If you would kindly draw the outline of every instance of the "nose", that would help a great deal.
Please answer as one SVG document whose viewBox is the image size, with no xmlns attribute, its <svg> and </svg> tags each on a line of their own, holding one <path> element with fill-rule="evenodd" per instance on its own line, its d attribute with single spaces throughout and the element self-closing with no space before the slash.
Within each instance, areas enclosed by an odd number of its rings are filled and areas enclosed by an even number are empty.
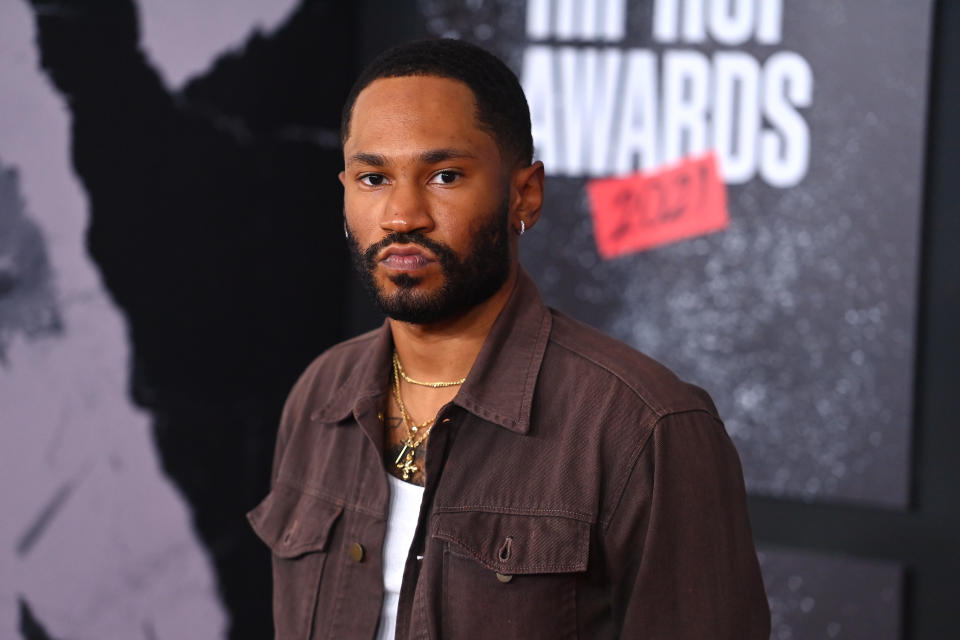
<svg viewBox="0 0 960 640">
<path fill-rule="evenodd" d="M 433 229 L 433 221 L 428 209 L 428 204 L 421 189 L 413 181 L 403 180 L 398 180 L 390 189 L 380 226 L 384 231 L 406 233 L 417 231 L 427 232 Z"/>
</svg>

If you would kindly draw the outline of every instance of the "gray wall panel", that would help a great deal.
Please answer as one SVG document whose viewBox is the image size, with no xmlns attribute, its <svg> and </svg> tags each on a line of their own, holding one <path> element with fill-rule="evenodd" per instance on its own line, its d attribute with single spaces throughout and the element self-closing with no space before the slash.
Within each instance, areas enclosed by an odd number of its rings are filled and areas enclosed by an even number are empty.
<svg viewBox="0 0 960 640">
<path fill-rule="evenodd" d="M 771 609 L 772 627 L 771 637 L 775 640 L 844 639 L 897 640 L 902 636 L 903 568 L 898 564 L 784 549 L 766 548 L 758 552 Z"/>
</svg>

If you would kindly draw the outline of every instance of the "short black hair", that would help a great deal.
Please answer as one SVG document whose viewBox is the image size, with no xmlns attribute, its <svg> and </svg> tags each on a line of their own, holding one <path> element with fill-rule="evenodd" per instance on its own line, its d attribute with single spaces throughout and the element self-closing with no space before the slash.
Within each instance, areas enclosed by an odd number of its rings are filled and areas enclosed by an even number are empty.
<svg viewBox="0 0 960 640">
<path fill-rule="evenodd" d="M 529 108 L 521 86 L 514 72 L 495 55 L 477 46 L 463 41 L 446 38 L 414 41 L 397 46 L 382 53 L 363 70 L 351 89 L 344 106 L 341 121 L 341 142 L 345 143 L 349 130 L 353 107 L 360 92 L 376 79 L 412 76 L 431 76 L 454 79 L 466 84 L 475 96 L 477 120 L 481 128 L 489 132 L 496 141 L 503 157 L 528 165 L 533 161 L 533 146 Z"/>
</svg>

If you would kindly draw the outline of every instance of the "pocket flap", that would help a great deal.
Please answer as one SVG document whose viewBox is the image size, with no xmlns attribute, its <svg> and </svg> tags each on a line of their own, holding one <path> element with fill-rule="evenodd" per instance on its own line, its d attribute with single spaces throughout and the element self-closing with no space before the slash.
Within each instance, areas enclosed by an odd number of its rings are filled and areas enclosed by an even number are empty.
<svg viewBox="0 0 960 640">
<path fill-rule="evenodd" d="M 577 572 L 586 570 L 589 550 L 590 524 L 570 518 L 552 516 L 507 514 L 488 512 L 469 511 L 449 513 L 434 513 L 433 537 L 453 543 L 464 550 L 489 569 L 504 574 L 525 574 Z"/>
<path fill-rule="evenodd" d="M 292 558 L 310 552 L 324 550 L 332 527 L 342 511 L 342 507 L 287 486 L 277 484 L 259 505 L 247 514 L 247 518 L 258 537 L 268 545 L 276 556 L 283 558 Z"/>
</svg>

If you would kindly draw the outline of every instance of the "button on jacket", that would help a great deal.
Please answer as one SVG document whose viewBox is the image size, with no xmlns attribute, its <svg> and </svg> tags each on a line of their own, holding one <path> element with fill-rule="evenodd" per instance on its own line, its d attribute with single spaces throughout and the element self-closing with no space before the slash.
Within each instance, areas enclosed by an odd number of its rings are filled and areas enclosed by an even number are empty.
<svg viewBox="0 0 960 640">
<path fill-rule="evenodd" d="M 770 620 L 747 514 L 741 466 L 708 394 L 638 352 L 544 305 L 531 279 L 521 270 L 516 286 L 457 396 L 440 410 L 428 442 L 425 491 L 416 534 L 405 565 L 396 629 L 397 639 L 430 638 L 595 638 L 768 640 Z M 388 485 L 383 457 L 383 428 L 378 418 L 389 395 L 392 337 L 387 326 L 340 344 L 314 360 L 290 393 L 281 419 L 270 494 L 248 515 L 255 532 L 272 550 L 276 639 L 369 639 L 375 637 L 383 593 L 381 556 L 387 519 Z"/>
</svg>

